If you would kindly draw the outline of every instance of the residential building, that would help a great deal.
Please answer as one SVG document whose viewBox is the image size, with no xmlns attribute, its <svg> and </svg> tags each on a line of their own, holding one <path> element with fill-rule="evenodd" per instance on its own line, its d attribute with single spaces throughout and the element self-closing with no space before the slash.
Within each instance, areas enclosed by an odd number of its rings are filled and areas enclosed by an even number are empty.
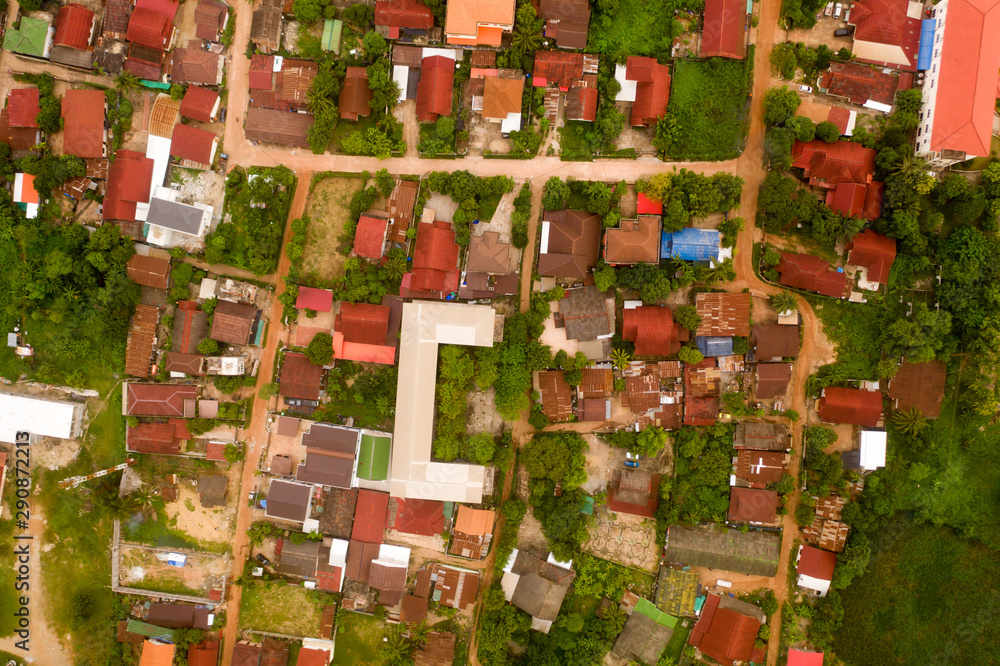
<svg viewBox="0 0 1000 666">
<path fill-rule="evenodd" d="M 308 130 L 313 124 L 314 118 L 311 113 L 291 113 L 275 109 L 261 108 L 251 106 L 247 111 L 244 129 L 245 135 L 248 140 L 266 143 L 299 147 L 308 147 Z"/>
<path fill-rule="evenodd" d="M 603 221 L 600 216 L 583 211 L 562 209 L 562 210 L 544 212 L 541 228 L 541 237 L 537 270 L 540 275 L 570 279 L 583 280 L 597 263 L 600 250 L 600 238 Z"/>
<path fill-rule="evenodd" d="M 766 656 L 764 649 L 755 650 L 754 643 L 764 619 L 763 613 L 750 615 L 756 607 L 749 604 L 742 606 L 734 599 L 709 593 L 702 608 L 701 614 L 691 633 L 688 642 L 707 656 L 724 665 L 731 666 L 735 662 L 763 662 Z"/>
<path fill-rule="evenodd" d="M 225 3 L 218 0 L 200 0 L 195 12 L 196 36 L 203 41 L 219 44 L 221 35 L 225 31 L 228 21 L 228 7 Z"/>
<path fill-rule="evenodd" d="M 823 421 L 831 423 L 843 423 L 871 427 L 877 426 L 882 418 L 882 398 L 881 393 L 875 391 L 838 387 L 828 387 L 823 389 L 817 407 L 818 413 Z"/>
<path fill-rule="evenodd" d="M 829 144 L 819 140 L 814 140 L 807 143 L 795 140 L 792 151 L 793 167 L 803 169 L 804 177 L 808 179 L 809 185 L 826 189 L 836 189 L 841 183 L 850 183 L 866 185 L 872 183 L 875 165 L 875 151 L 860 144 L 841 140 Z"/>
<path fill-rule="evenodd" d="M 847 264 L 860 267 L 863 271 L 859 284 L 863 288 L 872 288 L 876 289 L 883 284 L 887 284 L 891 267 L 896 255 L 896 241 L 870 229 L 866 229 L 848 242 L 846 248 L 849 253 Z"/>
<path fill-rule="evenodd" d="M 917 131 L 916 154 L 928 160 L 931 166 L 940 168 L 975 157 L 990 155 L 995 102 L 997 95 L 997 72 L 1000 67 L 1000 41 L 995 38 L 1000 30 L 1000 0 L 946 0 L 933 6 L 933 23 L 924 23 L 927 40 L 922 35 L 918 69 L 926 70 L 923 88 L 923 106 Z M 929 28 L 933 28 L 933 47 L 929 44 L 931 38 Z"/>
<path fill-rule="evenodd" d="M 198 85 L 189 85 L 180 107 L 180 113 L 183 117 L 207 123 L 214 122 L 217 118 L 220 106 L 220 96 L 218 92 Z"/>
<path fill-rule="evenodd" d="M 371 588 L 379 591 L 378 603 L 389 608 L 399 605 L 402 599 L 407 579 L 407 570 L 410 552 L 410 548 L 381 544 L 378 558 L 372 561 L 369 573 L 368 583 Z"/>
<path fill-rule="evenodd" d="M 205 358 L 199 354 L 195 354 L 175 352 L 167 352 L 163 359 L 163 367 L 170 374 L 171 378 L 182 378 L 185 376 L 203 376 L 205 373 Z"/>
<path fill-rule="evenodd" d="M 428 640 L 413 653 L 414 666 L 440 666 L 440 664 L 449 664 L 453 662 L 455 657 L 456 637 L 454 633 L 436 632 L 431 631 L 428 635 Z"/>
<path fill-rule="evenodd" d="M 162 641 L 158 639 L 148 639 L 143 642 L 142 651 L 140 655 L 139 666 L 169 666 L 173 664 L 175 653 L 175 645 L 171 643 Z"/>
<path fill-rule="evenodd" d="M 439 55 L 432 55 L 422 59 L 420 79 L 417 87 L 416 108 L 417 120 L 422 123 L 435 122 L 439 116 L 451 116 L 452 112 L 455 59 Z M 448 6 L 450 15 L 452 5 L 459 3 L 453 3 Z"/>
<path fill-rule="evenodd" d="M 127 341 L 125 370 L 128 375 L 143 378 L 149 377 L 156 336 L 156 330 L 159 319 L 159 311 L 157 307 L 139 303 L 136 307 Z"/>
<path fill-rule="evenodd" d="M 656 664 L 671 638 L 674 628 L 678 624 L 678 619 L 659 610 L 646 599 L 640 598 L 610 652 L 632 663 Z"/>
<path fill-rule="evenodd" d="M 548 39 L 554 39 L 557 47 L 564 49 L 582 50 L 586 48 L 591 8 L 588 0 L 540 0 L 538 11 L 539 17 L 545 21 L 544 36 Z"/>
<path fill-rule="evenodd" d="M 101 158 L 105 156 L 105 115 L 106 107 L 104 91 L 88 89 L 72 89 L 65 92 L 62 100 L 63 138 L 63 153 L 83 158 Z"/>
<path fill-rule="evenodd" d="M 105 4 L 103 13 L 102 28 L 102 34 L 105 39 L 125 40 L 127 36 L 127 32 L 132 6 L 131 0 L 109 0 Z"/>
<path fill-rule="evenodd" d="M 798 326 L 788 326 L 771 323 L 754 325 L 752 330 L 755 354 L 755 359 L 759 362 L 780 360 L 786 358 L 794 358 L 798 356 L 800 343 L 800 332 Z"/>
<path fill-rule="evenodd" d="M 463 610 L 476 601 L 480 582 L 480 573 L 473 571 L 439 564 L 435 564 L 432 570 L 432 578 L 434 582 L 434 592 L 432 598 L 440 604 L 458 610 Z"/>
<path fill-rule="evenodd" d="M 320 396 L 324 371 L 322 366 L 315 365 L 303 354 L 288 352 L 284 357 L 281 368 L 279 393 L 283 397 L 304 400 L 317 401 Z"/>
<path fill-rule="evenodd" d="M 399 296 L 405 296 L 443 300 L 458 289 L 460 277 L 458 265 L 460 248 L 456 241 L 456 235 L 450 222 L 436 221 L 431 223 L 423 222 L 418 225 L 411 272 L 404 275 Z"/>
<path fill-rule="evenodd" d="M 167 422 L 147 423 L 140 423 L 133 427 L 127 427 L 126 436 L 126 451 L 146 454 L 169 455 L 181 455 L 187 441 L 191 440 L 192 436 L 187 428 L 185 419 L 171 419 Z"/>
<path fill-rule="evenodd" d="M 379 260 L 384 256 L 387 236 L 390 223 L 389 219 L 363 212 L 356 226 L 353 250 L 354 255 L 368 259 Z"/>
<path fill-rule="evenodd" d="M 820 597 L 825 597 L 829 591 L 837 561 L 837 557 L 835 553 L 805 545 L 801 545 L 797 554 L 797 585 L 801 588 L 815 592 Z"/>
<path fill-rule="evenodd" d="M 695 608 L 699 590 L 699 578 L 697 573 L 677 567 L 661 565 L 659 569 L 653 602 L 658 609 L 675 617 L 684 617 L 693 618 L 697 616 Z"/>
<path fill-rule="evenodd" d="M 921 20 L 923 13 L 923 4 L 912 0 L 860 0 L 852 3 L 849 24 L 854 26 L 852 52 L 859 61 L 911 71 L 917 70 L 919 48 L 921 43 Z"/>
<path fill-rule="evenodd" d="M 873 181 L 869 184 L 847 183 L 841 183 L 836 188 L 828 190 L 826 196 L 826 205 L 833 210 L 847 217 L 861 218 L 872 221 L 880 217 L 884 190 L 884 183 L 879 181 Z"/>
<path fill-rule="evenodd" d="M 373 96 L 368 84 L 368 73 L 365 67 L 347 67 L 346 75 L 341 88 L 339 103 L 340 118 L 355 121 L 361 116 L 368 117 L 371 112 L 370 102 Z"/>
<path fill-rule="evenodd" d="M 173 131 L 170 152 L 171 156 L 178 158 L 184 166 L 195 166 L 202 169 L 208 169 L 212 165 L 219 142 L 218 136 L 212 132 L 182 124 L 177 124 Z"/>
<path fill-rule="evenodd" d="M 702 28 L 701 57 L 722 57 L 736 59 L 745 58 L 748 25 L 747 16 L 747 4 L 741 0 L 706 0 L 704 8 L 704 16 Z"/>
<path fill-rule="evenodd" d="M 186 354 L 196 354 L 198 344 L 208 336 L 209 329 L 207 312 L 198 310 L 195 302 L 187 300 L 178 302 L 174 315 L 174 326 L 172 334 L 172 344 L 171 351 Z"/>
<path fill-rule="evenodd" d="M 86 414 L 86 404 L 62 400 L 57 400 L 15 395 L 0 391 L 0 442 L 15 443 L 17 432 L 26 431 L 37 437 L 49 437 L 61 439 L 75 439 L 81 435 Z"/>
<path fill-rule="evenodd" d="M 153 177 L 154 161 L 137 152 L 121 149 L 115 154 L 115 160 L 110 167 L 105 188 L 105 195 L 102 207 L 102 216 L 105 221 L 136 221 L 138 217 L 138 207 L 150 203 L 150 187 Z"/>
<path fill-rule="evenodd" d="M 537 51 L 535 57 L 532 85 L 548 89 L 545 96 L 546 116 L 551 122 L 555 122 L 560 94 L 565 93 L 565 119 L 592 122 L 596 117 L 596 110 L 599 94 L 597 87 L 597 76 L 599 65 L 599 55 L 559 51 Z"/>
<path fill-rule="evenodd" d="M 774 576 L 778 569 L 781 539 L 780 535 L 757 531 L 746 532 L 709 525 L 687 528 L 674 525 L 669 528 L 663 559 L 669 562 L 767 577 Z"/>
<path fill-rule="evenodd" d="M 35 187 L 35 176 L 24 173 L 17 173 L 15 176 L 13 192 L 13 200 L 25 213 L 26 219 L 37 219 L 40 201 L 40 197 L 39 193 Z"/>
<path fill-rule="evenodd" d="M 540 395 L 542 413 L 552 422 L 568 421 L 573 415 L 573 403 L 572 388 L 565 380 L 565 374 L 562 370 L 552 371 L 545 370 L 535 373 L 536 388 Z"/>
<path fill-rule="evenodd" d="M 248 72 L 248 83 L 250 90 L 257 91 L 272 91 L 274 88 L 274 72 L 281 67 L 276 67 L 276 61 L 275 56 L 255 53 L 250 57 L 250 64 Z"/>
<path fill-rule="evenodd" d="M 282 29 L 282 22 L 283 0 L 266 0 L 253 12 L 250 33 L 250 40 L 266 53 L 271 53 L 279 50 L 281 41 Z"/>
<path fill-rule="evenodd" d="M 832 96 L 839 97 L 861 106 L 886 113 L 891 112 L 899 83 L 900 75 L 883 70 L 874 69 L 870 66 L 852 62 L 831 62 L 829 70 L 822 75 L 819 82 L 820 90 Z"/>
<path fill-rule="evenodd" d="M 569 564 L 560 562 L 550 555 L 546 561 L 523 550 L 514 549 L 511 554 L 504 568 L 501 584 L 506 600 L 532 616 L 531 628 L 547 634 L 558 614 L 569 588 L 576 576 L 576 572 L 571 569 Z"/>
<path fill-rule="evenodd" d="M 787 363 L 757 363 L 755 370 L 755 380 L 754 395 L 757 400 L 764 400 L 784 397 L 787 392 L 791 377 L 792 364 Z"/>
<path fill-rule="evenodd" d="M 491 306 L 417 301 L 403 304 L 400 354 L 390 484 L 392 496 L 477 504 L 481 502 L 486 482 L 486 469 L 476 465 L 432 462 L 431 457 L 438 344 L 459 344 L 467 346 L 488 347 L 493 345 L 497 315 Z"/>
<path fill-rule="evenodd" d="M 389 39 L 397 39 L 403 34 L 422 34 L 434 26 L 434 16 L 430 9 L 420 0 L 376 0 L 375 5 L 375 27 Z"/>
<path fill-rule="evenodd" d="M 662 232 L 660 244 L 660 259 L 676 259 L 697 262 L 708 262 L 713 265 L 722 259 L 721 236 L 719 231 L 712 229 L 699 229 L 687 227 L 675 232 Z"/>
<path fill-rule="evenodd" d="M 676 354 L 682 342 L 688 340 L 688 333 L 673 321 L 671 309 L 663 306 L 644 305 L 635 301 L 626 301 L 623 310 L 623 338 L 634 343 L 636 356 L 664 356 Z"/>
<path fill-rule="evenodd" d="M 713 336 L 749 336 L 750 330 L 750 311 L 752 300 L 750 293 L 699 293 L 696 298 L 696 309 L 701 321 L 696 335 Z"/>
<path fill-rule="evenodd" d="M 449 553 L 471 559 L 484 559 L 488 553 L 493 534 L 493 529 L 496 517 L 495 511 L 484 509 L 474 509 L 465 505 L 460 505 L 453 527 Z"/>
<path fill-rule="evenodd" d="M 506 136 L 513 131 L 521 130 L 521 113 L 524 79 L 520 77 L 513 79 L 494 76 L 486 76 L 484 80 L 484 87 L 482 107 L 482 117 L 491 122 L 500 123 L 502 136 Z"/>
<path fill-rule="evenodd" d="M 172 54 L 171 75 L 171 82 L 204 85 L 221 85 L 224 74 L 224 59 L 220 54 L 202 49 L 199 42 L 193 41 L 188 43 L 187 47 L 175 48 Z"/>
<path fill-rule="evenodd" d="M 395 505 L 395 518 L 392 522 L 392 529 L 403 533 L 424 536 L 434 536 L 443 532 L 445 521 L 443 512 L 444 504 L 439 501 L 430 500 L 394 498 L 389 503 Z"/>
<path fill-rule="evenodd" d="M 217 305 L 213 315 L 211 329 L 209 335 L 212 339 L 222 343 L 241 346 L 249 344 L 252 332 L 256 329 L 261 311 L 252 306 L 220 300 Z"/>
<path fill-rule="evenodd" d="M 500 47 L 503 33 L 512 33 L 515 16 L 515 0 L 452 0 L 448 3 L 444 29 L 445 37 L 448 44 L 467 46 L 489 46 Z"/>
<path fill-rule="evenodd" d="M 648 518 L 654 518 L 659 498 L 660 475 L 636 469 L 613 470 L 608 488 L 607 503 L 609 510 L 619 513 L 626 513 Z"/>
<path fill-rule="evenodd" d="M 651 264 L 658 264 L 660 259 L 660 217 L 656 215 L 640 215 L 635 219 L 624 219 L 620 221 L 619 227 L 607 230 L 605 236 L 604 259 L 606 263 L 613 265 L 626 265 L 642 263 Z"/>
<path fill-rule="evenodd" d="M 512 249 L 510 243 L 501 242 L 499 233 L 494 231 L 488 231 L 480 236 L 473 236 L 470 240 L 468 257 L 466 263 L 466 271 L 473 273 L 484 273 L 490 275 L 506 275 L 516 270 L 513 264 Z"/>
<path fill-rule="evenodd" d="M 947 368 L 943 362 L 934 360 L 922 363 L 913 363 L 904 360 L 897 372 L 890 381 L 888 388 L 888 396 L 894 403 L 894 408 L 899 411 L 914 409 L 927 418 L 936 418 L 940 416 L 947 376 Z"/>
<path fill-rule="evenodd" d="M 196 414 L 196 401 L 199 387 L 193 385 L 171 384 L 160 384 L 126 383 L 123 398 L 123 413 L 127 416 L 194 418 Z"/>
<path fill-rule="evenodd" d="M 0 111 L 0 140 L 8 144 L 14 153 L 31 150 L 41 142 L 42 135 L 37 121 L 37 117 L 40 111 L 40 92 L 36 87 L 25 89 L 13 89 L 8 93 L 6 107 Z"/>
<path fill-rule="evenodd" d="M 300 286 L 295 305 L 296 309 L 304 309 L 311 310 L 315 312 L 328 312 L 332 311 L 333 305 L 333 292 L 329 290 Z"/>
<path fill-rule="evenodd" d="M 168 289 L 171 269 L 169 259 L 147 255 L 135 254 L 129 260 L 126 266 L 128 276 L 135 284 L 163 290 Z"/>
<path fill-rule="evenodd" d="M 833 270 L 826 261 L 818 257 L 780 251 L 781 260 L 777 267 L 780 277 L 780 284 L 790 287 L 814 292 L 833 298 L 847 298 L 851 292 L 852 286 L 843 270 Z"/>
<path fill-rule="evenodd" d="M 728 521 L 732 523 L 746 523 L 754 525 L 773 525 L 778 522 L 777 511 L 779 500 L 776 491 L 770 490 L 750 488 L 732 487 L 728 515 Z"/>
<path fill-rule="evenodd" d="M 204 640 L 199 643 L 191 644 L 188 649 L 188 666 L 214 666 L 218 663 L 220 650 L 220 642 L 217 640 Z"/>
<path fill-rule="evenodd" d="M 789 468 L 790 454 L 783 451 L 758 451 L 746 449 L 738 450 L 730 482 L 730 486 L 757 489 L 765 489 L 769 485 L 778 483 Z"/>
<path fill-rule="evenodd" d="M 134 45 L 163 52 L 171 49 L 175 36 L 174 19 L 179 5 L 168 0 L 137 0 L 129 19 L 127 34 L 127 40 Z"/>
<path fill-rule="evenodd" d="M 657 120 L 666 113 L 670 92 L 670 71 L 668 66 L 660 64 L 654 58 L 638 56 L 629 56 L 625 66 L 616 65 L 616 78 L 622 86 L 615 101 L 632 101 L 630 125 L 647 127 L 656 124 Z"/>
<path fill-rule="evenodd" d="M 56 28 L 50 55 L 53 61 L 77 67 L 91 67 L 92 44 L 96 25 L 96 16 L 94 12 L 77 3 L 70 3 L 60 7 L 56 22 Z"/>
<path fill-rule="evenodd" d="M 392 365 L 395 361 L 400 319 L 399 313 L 394 313 L 393 308 L 387 305 L 342 302 L 335 319 L 333 336 L 334 358 L 362 362 L 371 362 Z"/>
<path fill-rule="evenodd" d="M 16 29 L 12 27 L 4 32 L 3 50 L 23 55 L 49 59 L 54 35 L 54 30 L 50 21 L 34 17 L 21 14 L 18 16 L 19 25 Z"/>
<path fill-rule="evenodd" d="M 419 192 L 419 183 L 413 180 L 397 179 L 395 187 L 388 200 L 387 209 L 391 222 L 388 235 L 388 243 L 393 246 L 402 248 L 406 243 L 406 231 L 412 222 L 415 203 Z"/>
<path fill-rule="evenodd" d="M 858 111 L 818 103 L 807 100 L 803 100 L 796 110 L 795 115 L 809 118 L 815 124 L 830 122 L 837 126 L 841 136 L 852 136 L 858 120 Z"/>
<path fill-rule="evenodd" d="M 272 479 L 268 487 L 265 511 L 265 516 L 299 523 L 304 523 L 310 514 L 309 508 L 311 504 L 312 486 L 285 480 Z"/>
<path fill-rule="evenodd" d="M 844 469 L 855 470 L 863 473 L 878 470 L 886 465 L 887 435 L 886 431 L 862 430 L 860 434 L 858 450 L 841 452 Z"/>
<path fill-rule="evenodd" d="M 356 460 L 362 431 L 356 429 L 320 423 L 314 423 L 307 432 L 302 435 L 301 443 L 305 450 L 305 460 L 297 467 L 296 480 L 303 483 L 348 489 L 352 487 Z M 288 368 L 282 367 L 282 376 Z"/>
<path fill-rule="evenodd" d="M 824 653 L 818 652 L 805 651 L 794 649 L 790 649 L 788 655 L 787 666 L 823 666 L 824 660 Z"/>
</svg>

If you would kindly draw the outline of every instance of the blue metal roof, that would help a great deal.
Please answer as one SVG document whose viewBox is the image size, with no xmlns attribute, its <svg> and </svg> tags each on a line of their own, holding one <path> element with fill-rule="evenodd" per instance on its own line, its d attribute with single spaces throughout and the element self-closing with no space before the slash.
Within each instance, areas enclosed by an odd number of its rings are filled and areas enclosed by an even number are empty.
<svg viewBox="0 0 1000 666">
<path fill-rule="evenodd" d="M 718 230 L 706 229 L 685 228 L 677 232 L 663 232 L 661 238 L 661 259 L 678 258 L 688 261 L 706 261 L 718 257 L 720 242 L 720 234 Z"/>
<path fill-rule="evenodd" d="M 919 43 L 917 70 L 926 70 L 930 68 L 933 53 L 936 24 L 936 19 L 924 19 L 921 23 L 921 33 Z"/>
<path fill-rule="evenodd" d="M 698 349 L 704 356 L 709 357 L 728 356 L 733 354 L 733 339 L 729 337 L 705 336 L 696 336 L 695 342 Z"/>
</svg>

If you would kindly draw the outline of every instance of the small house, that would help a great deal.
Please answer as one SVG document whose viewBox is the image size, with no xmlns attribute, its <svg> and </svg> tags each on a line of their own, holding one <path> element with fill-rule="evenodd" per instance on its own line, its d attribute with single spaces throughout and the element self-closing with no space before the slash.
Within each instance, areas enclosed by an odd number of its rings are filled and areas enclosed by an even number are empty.
<svg viewBox="0 0 1000 666">
<path fill-rule="evenodd" d="M 806 545 L 801 545 L 797 555 L 797 585 L 802 588 L 816 592 L 821 597 L 825 597 L 829 591 L 837 561 L 837 554 Z"/>
<path fill-rule="evenodd" d="M 537 271 L 540 275 L 561 278 L 583 280 L 597 264 L 600 251 L 600 239 L 603 223 L 601 217 L 584 211 L 562 209 L 555 211 L 546 211 L 543 216 L 541 228 L 541 236 Z"/>
<path fill-rule="evenodd" d="M 871 427 L 876 427 L 882 419 L 882 396 L 879 392 L 866 390 L 838 387 L 828 387 L 823 389 L 817 407 L 818 412 L 822 420 L 829 423 L 843 423 Z"/>
</svg>

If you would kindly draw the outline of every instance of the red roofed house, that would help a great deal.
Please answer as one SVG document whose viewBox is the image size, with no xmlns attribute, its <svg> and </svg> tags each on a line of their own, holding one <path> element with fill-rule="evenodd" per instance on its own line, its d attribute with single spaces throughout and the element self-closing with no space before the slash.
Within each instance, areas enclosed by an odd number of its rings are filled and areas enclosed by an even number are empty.
<svg viewBox="0 0 1000 666">
<path fill-rule="evenodd" d="M 673 322 L 671 309 L 665 307 L 644 305 L 630 306 L 630 302 L 623 308 L 623 338 L 635 343 L 635 356 L 665 356 L 677 353 L 680 348 L 681 329 Z"/>
<path fill-rule="evenodd" d="M 181 104 L 180 113 L 184 117 L 206 123 L 214 121 L 218 113 L 220 105 L 220 96 L 218 92 L 196 85 L 189 85 Z"/>
<path fill-rule="evenodd" d="M 367 214 L 362 214 L 356 226 L 353 253 L 358 256 L 366 258 L 379 260 L 383 257 L 389 225 L 389 220 Z"/>
<path fill-rule="evenodd" d="M 105 113 L 106 109 L 105 96 L 103 90 L 73 89 L 66 92 L 62 100 L 62 117 L 64 121 L 63 146 L 63 153 L 83 158 L 100 158 L 105 156 Z"/>
<path fill-rule="evenodd" d="M 333 297 L 333 293 L 328 290 L 307 287 L 301 286 L 299 289 L 295 307 L 301 309 L 305 309 L 312 310 L 316 312 L 330 312 L 332 309 Z"/>
<path fill-rule="evenodd" d="M 872 427 L 877 426 L 882 416 L 882 397 L 880 392 L 849 388 L 837 387 L 826 387 L 822 392 L 817 406 L 817 410 L 822 420 L 829 423 L 842 423 Z"/>
<path fill-rule="evenodd" d="M 896 255 L 896 243 L 894 239 L 889 238 L 870 229 L 866 230 L 852 239 L 847 245 L 847 250 L 849 251 L 848 264 L 865 268 L 867 272 L 866 281 L 874 284 L 876 289 L 879 284 L 886 284 Z"/>
<path fill-rule="evenodd" d="M 990 156 L 990 152 L 1000 55 L 1000 0 L 944 0 L 934 6 L 938 32 L 944 34 L 941 43 L 936 42 L 923 87 L 923 109 L 920 117 L 922 122 L 917 131 L 916 154 L 925 158 L 932 166 L 941 167 L 979 156 Z"/>
<path fill-rule="evenodd" d="M 829 144 L 818 139 L 807 143 L 796 141 L 792 150 L 792 166 L 804 169 L 804 177 L 808 179 L 810 185 L 827 189 L 834 189 L 841 183 L 868 184 L 872 182 L 875 166 L 875 151 L 853 142 L 839 141 Z"/>
<path fill-rule="evenodd" d="M 798 586 L 815 591 L 821 597 L 825 597 L 829 591 L 837 561 L 837 557 L 835 553 L 806 545 L 802 545 L 799 550 L 797 560 Z"/>
<path fill-rule="evenodd" d="M 216 640 L 205 640 L 199 643 L 190 645 L 188 649 L 188 666 L 214 666 L 218 663 L 220 648 L 220 643 Z"/>
<path fill-rule="evenodd" d="M 450 116 L 452 112 L 452 107 L 455 60 L 439 55 L 425 57 L 422 62 L 421 75 L 417 90 L 416 112 L 418 121 L 422 123 L 435 122 L 440 115 Z"/>
<path fill-rule="evenodd" d="M 61 7 L 57 17 L 55 34 L 53 44 L 59 46 L 64 46 L 79 50 L 89 50 L 96 20 L 95 13 L 80 4 L 72 3 Z"/>
<path fill-rule="evenodd" d="M 346 73 L 339 97 L 339 110 L 341 119 L 356 121 L 361 116 L 368 117 L 372 111 L 370 105 L 373 95 L 368 83 L 368 73 L 365 67 L 347 67 Z"/>
<path fill-rule="evenodd" d="M 851 4 L 850 25 L 855 26 L 852 49 L 857 60 L 912 71 L 916 70 L 921 29 L 922 7 L 919 3 L 908 0 L 860 0 Z"/>
<path fill-rule="evenodd" d="M 533 87 L 556 87 L 566 93 L 573 85 L 583 79 L 584 73 L 584 57 L 582 53 L 555 51 L 538 51 L 535 55 L 532 83 Z"/>
<path fill-rule="evenodd" d="M 635 100 L 632 107 L 630 125 L 635 126 L 649 126 L 656 123 L 659 118 L 665 114 L 669 100 L 670 90 L 670 74 L 668 66 L 660 64 L 653 58 L 636 56 L 631 56 L 627 59 L 626 70 L 626 80 L 636 82 L 635 95 Z"/>
<path fill-rule="evenodd" d="M 153 160 L 138 152 L 120 149 L 109 170 L 102 210 L 103 220 L 135 221 L 137 203 L 149 203 L 153 169 Z"/>
<path fill-rule="evenodd" d="M 305 355 L 296 353 L 286 353 L 281 367 L 280 378 L 280 395 L 284 397 L 305 400 L 319 400 L 324 367 L 313 364 Z"/>
<path fill-rule="evenodd" d="M 163 51 L 168 50 L 172 41 L 174 28 L 172 22 L 172 17 L 169 18 L 163 14 L 147 7 L 140 7 L 137 3 L 129 21 L 127 35 L 127 40 L 138 45 Z"/>
<path fill-rule="evenodd" d="M 689 643 L 711 658 L 726 666 L 732 666 L 735 661 L 749 661 L 756 638 L 762 623 L 752 617 L 740 613 L 730 608 L 720 607 L 721 597 L 709 593 L 702 609 L 701 615 L 690 636 Z"/>
<path fill-rule="evenodd" d="M 701 57 L 721 57 L 737 59 L 743 59 L 745 55 L 747 20 L 746 3 L 741 0 L 706 0 L 704 10 Z"/>
<path fill-rule="evenodd" d="M 375 4 L 375 13 L 374 22 L 376 27 L 383 26 L 387 29 L 389 39 L 397 39 L 400 35 L 401 29 L 428 30 L 434 26 L 434 17 L 430 9 L 419 0 L 377 0 Z"/>
<path fill-rule="evenodd" d="M 383 534 L 388 522 L 388 514 L 389 494 L 361 489 L 358 495 L 351 537 L 351 541 L 373 544 L 381 544 L 383 540 Z"/>
<path fill-rule="evenodd" d="M 736 487 L 732 487 L 728 515 L 728 521 L 732 523 L 747 523 L 757 525 L 773 525 L 778 522 L 777 509 L 780 503 L 776 491 L 763 489 Z"/>
<path fill-rule="evenodd" d="M 274 75 L 273 68 L 275 59 L 273 55 L 258 54 L 254 54 L 251 58 L 248 74 L 249 88 L 252 90 L 273 90 L 273 83 Z"/>
<path fill-rule="evenodd" d="M 611 265 L 646 263 L 647 264 L 658 264 L 660 259 L 660 215 L 639 215 L 634 219 L 621 219 L 618 227 L 607 230 L 605 234 L 604 261 Z"/>
<path fill-rule="evenodd" d="M 403 533 L 426 536 L 434 536 L 443 532 L 444 526 L 443 503 L 439 501 L 396 498 L 396 518 L 392 529 Z"/>
<path fill-rule="evenodd" d="M 847 217 L 859 217 L 871 221 L 877 219 L 881 213 L 884 188 L 884 183 L 879 181 L 873 181 L 869 184 L 841 183 L 835 189 L 827 190 L 826 201 L 827 206 Z"/>
<path fill-rule="evenodd" d="M 179 123 L 173 129 L 170 151 L 171 156 L 176 157 L 185 162 L 196 164 L 208 169 L 214 160 L 215 153 L 219 142 L 218 136 L 212 132 Z"/>
<path fill-rule="evenodd" d="M 13 128 L 38 128 L 37 116 L 40 111 L 40 91 L 36 88 L 11 89 L 7 101 L 7 112 L 9 126 Z"/>
<path fill-rule="evenodd" d="M 195 409 L 194 403 L 197 397 L 198 390 L 197 386 L 190 385 L 127 383 L 125 391 L 123 413 L 127 416 L 159 416 L 183 418 L 193 418 Z"/>
<path fill-rule="evenodd" d="M 171 455 L 180 455 L 183 443 L 192 438 L 185 425 L 185 421 L 174 419 L 166 423 L 141 423 L 133 427 L 128 428 L 126 449 L 130 452 Z"/>
<path fill-rule="evenodd" d="M 823 666 L 824 658 L 824 653 L 820 652 L 808 652 L 794 649 L 790 649 L 788 653 L 787 666 Z"/>
<path fill-rule="evenodd" d="M 477 45 L 500 46 L 503 34 L 513 32 L 516 4 L 515 0 L 450 0 L 447 4 L 447 10 L 444 31 L 448 44 L 471 46 Z"/>
<path fill-rule="evenodd" d="M 820 79 L 819 88 L 828 94 L 846 99 L 852 103 L 888 113 L 892 107 L 900 80 L 899 74 L 874 69 L 869 65 L 850 62 L 844 63 L 832 62 L 829 69 Z"/>
<path fill-rule="evenodd" d="M 395 363 L 396 347 L 396 338 L 398 331 L 398 322 L 394 330 L 390 325 L 391 308 L 386 305 L 342 302 L 335 319 L 333 336 L 334 358 L 362 362 L 371 362 L 391 365 Z"/>
<path fill-rule="evenodd" d="M 456 242 L 456 235 L 449 222 L 436 221 L 430 224 L 426 223 L 419 223 L 411 272 L 405 275 L 401 287 L 401 296 L 406 296 L 443 299 L 446 295 L 457 290 L 460 276 L 458 266 L 459 247 Z"/>
<path fill-rule="evenodd" d="M 846 274 L 832 269 L 826 261 L 815 256 L 780 251 L 781 261 L 777 267 L 782 285 L 809 291 L 813 291 L 832 298 L 846 298 L 850 293 L 852 285 L 848 282 Z"/>
</svg>

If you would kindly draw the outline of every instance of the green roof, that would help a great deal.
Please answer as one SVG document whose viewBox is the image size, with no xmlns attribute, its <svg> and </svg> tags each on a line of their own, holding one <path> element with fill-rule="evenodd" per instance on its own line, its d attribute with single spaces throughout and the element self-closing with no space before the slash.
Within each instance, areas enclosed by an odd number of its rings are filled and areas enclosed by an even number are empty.
<svg viewBox="0 0 1000 666">
<path fill-rule="evenodd" d="M 150 638 L 155 638 L 168 639 L 171 643 L 174 638 L 174 630 L 160 627 L 133 619 L 129 619 L 126 628 L 127 632 L 138 634 Z"/>
<path fill-rule="evenodd" d="M 332 51 L 339 55 L 340 51 L 343 22 L 340 20 L 335 20 L 325 19 L 321 45 L 323 51 Z"/>
<path fill-rule="evenodd" d="M 363 434 L 362 438 L 358 463 L 357 476 L 364 479 L 377 481 L 386 480 L 388 476 L 389 457 L 391 446 L 391 437 L 379 437 Z"/>
<path fill-rule="evenodd" d="M 19 30 L 7 30 L 4 40 L 3 49 L 26 55 L 41 57 L 45 56 L 45 50 L 50 24 L 43 20 L 30 17 L 21 17 Z"/>
<path fill-rule="evenodd" d="M 672 629 L 676 627 L 678 619 L 659 610 L 648 599 L 641 598 L 636 605 L 635 612 L 638 612 L 653 620 L 661 625 Z"/>
</svg>

